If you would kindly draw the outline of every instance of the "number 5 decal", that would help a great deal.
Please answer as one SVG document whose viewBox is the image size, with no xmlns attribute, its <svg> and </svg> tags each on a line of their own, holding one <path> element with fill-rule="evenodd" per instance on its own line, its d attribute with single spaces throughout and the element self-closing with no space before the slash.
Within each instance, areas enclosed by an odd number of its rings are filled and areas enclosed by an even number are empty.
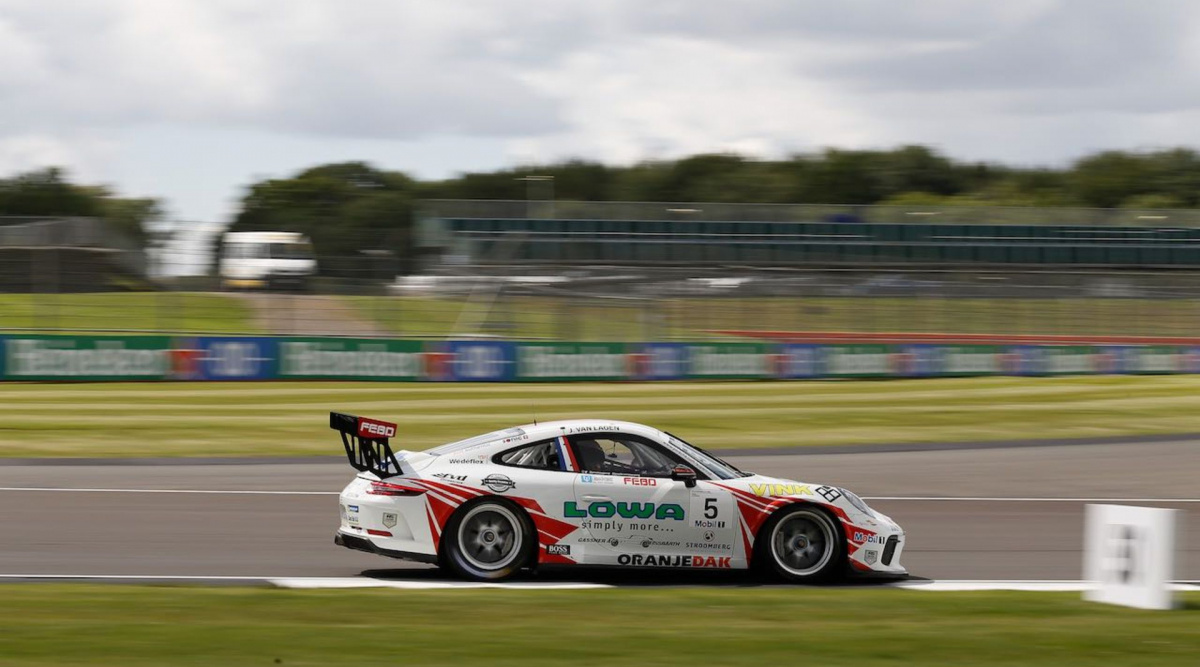
<svg viewBox="0 0 1200 667">
<path fill-rule="evenodd" d="M 717 518 L 718 514 L 717 499 L 710 497 L 705 499 L 704 504 L 704 517 L 707 519 L 713 519 Z"/>
</svg>

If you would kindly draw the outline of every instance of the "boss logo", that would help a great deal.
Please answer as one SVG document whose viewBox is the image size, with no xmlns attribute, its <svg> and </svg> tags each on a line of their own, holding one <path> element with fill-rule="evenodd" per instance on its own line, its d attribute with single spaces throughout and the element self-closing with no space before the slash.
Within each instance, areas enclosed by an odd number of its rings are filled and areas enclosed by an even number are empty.
<svg viewBox="0 0 1200 667">
<path fill-rule="evenodd" d="M 397 428 L 395 424 L 373 420 L 359 419 L 358 433 L 359 437 L 370 438 L 390 438 L 395 436 Z"/>
<path fill-rule="evenodd" d="M 569 556 L 571 552 L 571 545 L 553 544 L 546 546 L 547 554 L 552 555 L 558 555 Z"/>
</svg>

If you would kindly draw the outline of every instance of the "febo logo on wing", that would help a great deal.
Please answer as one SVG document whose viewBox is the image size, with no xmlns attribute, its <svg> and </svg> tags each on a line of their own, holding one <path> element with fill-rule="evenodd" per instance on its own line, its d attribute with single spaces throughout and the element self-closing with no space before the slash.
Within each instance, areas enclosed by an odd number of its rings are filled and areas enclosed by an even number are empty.
<svg viewBox="0 0 1200 667">
<path fill-rule="evenodd" d="M 396 433 L 397 426 L 391 423 L 360 417 L 358 423 L 358 435 L 360 438 L 377 439 L 384 439 L 394 437 Z"/>
</svg>

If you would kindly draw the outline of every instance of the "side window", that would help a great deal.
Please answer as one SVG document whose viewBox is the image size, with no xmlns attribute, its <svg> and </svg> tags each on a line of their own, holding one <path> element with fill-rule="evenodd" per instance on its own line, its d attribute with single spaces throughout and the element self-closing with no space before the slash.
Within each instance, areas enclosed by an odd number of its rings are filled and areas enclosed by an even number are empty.
<svg viewBox="0 0 1200 667">
<path fill-rule="evenodd" d="M 637 438 L 616 434 L 575 435 L 570 439 L 575 449 L 581 471 L 597 473 L 662 477 L 670 476 L 672 469 L 678 462 L 665 452 Z"/>
<path fill-rule="evenodd" d="M 560 469 L 558 450 L 553 439 L 519 447 L 499 454 L 495 457 L 494 461 L 499 464 L 517 467 L 559 471 Z"/>
</svg>

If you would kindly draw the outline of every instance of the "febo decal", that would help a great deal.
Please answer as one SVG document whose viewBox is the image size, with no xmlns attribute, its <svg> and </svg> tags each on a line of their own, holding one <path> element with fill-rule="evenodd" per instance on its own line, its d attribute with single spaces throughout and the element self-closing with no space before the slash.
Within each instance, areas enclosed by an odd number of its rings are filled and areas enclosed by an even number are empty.
<svg viewBox="0 0 1200 667">
<path fill-rule="evenodd" d="M 384 439 L 394 437 L 396 433 L 397 426 L 391 423 L 360 417 L 358 423 L 358 435 L 360 438 L 377 439 Z"/>
</svg>

